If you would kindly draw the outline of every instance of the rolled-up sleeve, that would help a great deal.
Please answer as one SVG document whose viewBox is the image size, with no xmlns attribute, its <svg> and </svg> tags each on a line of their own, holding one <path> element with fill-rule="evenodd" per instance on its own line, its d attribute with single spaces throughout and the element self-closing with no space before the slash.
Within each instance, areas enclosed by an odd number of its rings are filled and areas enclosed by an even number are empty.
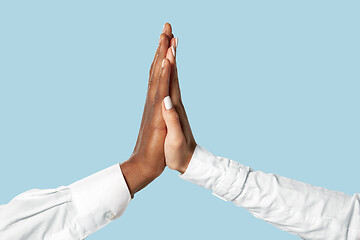
<svg viewBox="0 0 360 240">
<path fill-rule="evenodd" d="M 187 169 L 180 177 L 194 183 L 211 190 L 213 194 L 226 201 L 231 201 L 236 205 L 245 208 L 256 217 L 272 224 L 281 229 L 304 239 L 319 240 L 360 240 L 360 207 L 359 194 L 354 194 L 353 196 L 304 183 L 274 174 L 270 174 L 259 171 L 255 171 L 249 168 L 229 159 L 215 156 L 202 147 L 197 146 Z"/>
<path fill-rule="evenodd" d="M 56 189 L 45 189 L 47 190 L 34 189 L 21 194 L 11 200 L 8 204 L 0 206 L 0 239 L 25 240 L 31 239 L 66 240 L 75 240 L 84 239 L 89 235 L 100 229 L 119 217 L 123 213 L 131 199 L 129 191 L 118 163 L 110 167 L 78 181 L 68 186 L 63 186 Z"/>
</svg>

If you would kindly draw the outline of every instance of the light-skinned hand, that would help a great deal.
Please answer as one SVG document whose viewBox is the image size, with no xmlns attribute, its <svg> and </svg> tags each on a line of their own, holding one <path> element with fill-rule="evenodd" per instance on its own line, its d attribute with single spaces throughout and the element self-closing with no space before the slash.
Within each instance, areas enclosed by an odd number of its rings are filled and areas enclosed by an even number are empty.
<svg viewBox="0 0 360 240">
<path fill-rule="evenodd" d="M 167 52 L 166 58 L 168 59 L 171 65 L 170 84 L 170 94 L 163 99 L 162 110 L 162 115 L 166 124 L 167 132 L 164 145 L 165 161 L 168 167 L 181 173 L 185 172 L 190 161 L 196 146 L 196 142 L 193 136 L 183 103 L 182 102 L 178 78 L 176 59 L 176 53 L 178 42 L 178 38 L 172 38 L 170 42 L 170 46 Z"/>
</svg>

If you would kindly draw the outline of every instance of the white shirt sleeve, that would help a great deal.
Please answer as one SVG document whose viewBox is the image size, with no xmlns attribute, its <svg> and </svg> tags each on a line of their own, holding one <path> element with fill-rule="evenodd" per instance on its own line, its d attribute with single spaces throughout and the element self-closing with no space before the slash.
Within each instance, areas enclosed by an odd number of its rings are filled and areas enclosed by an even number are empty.
<svg viewBox="0 0 360 240">
<path fill-rule="evenodd" d="M 63 186 L 56 189 L 41 190 L 37 189 L 31 190 L 21 194 L 14 198 L 7 205 L 0 205 L 0 239 L 23 240 L 33 239 L 34 240 L 77 240 L 84 239 L 88 236 L 111 222 L 117 218 L 123 213 L 131 199 L 128 188 L 120 168 L 119 163 L 108 168 L 67 186 Z"/>
<path fill-rule="evenodd" d="M 225 158 L 215 156 L 200 146 L 197 146 L 187 169 L 185 173 L 179 177 L 211 190 L 213 194 L 226 201 L 231 201 L 236 205 L 245 208 L 256 217 L 264 220 L 283 230 L 307 240 L 360 240 L 360 195 L 356 194 L 352 197 L 343 193 L 317 187 L 311 185 L 273 174 L 267 174 L 260 171 L 255 171 L 236 162 Z"/>
</svg>

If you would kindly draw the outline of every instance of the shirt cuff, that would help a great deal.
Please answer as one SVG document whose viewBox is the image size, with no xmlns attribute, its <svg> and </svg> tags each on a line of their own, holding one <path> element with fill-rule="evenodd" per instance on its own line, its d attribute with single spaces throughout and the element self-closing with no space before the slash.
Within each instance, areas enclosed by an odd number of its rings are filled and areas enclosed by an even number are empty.
<svg viewBox="0 0 360 240">
<path fill-rule="evenodd" d="M 229 159 L 221 157 L 217 157 L 202 147 L 197 144 L 187 169 L 184 174 L 180 175 L 181 178 L 196 184 L 212 191 L 215 196 L 227 201 L 231 201 L 241 194 L 244 185 L 249 172 L 249 167 L 247 167 Z"/>
<path fill-rule="evenodd" d="M 72 193 L 72 201 L 79 215 L 78 221 L 85 229 L 85 235 L 87 236 L 93 233 L 108 224 L 122 215 L 131 199 L 131 196 L 119 165 L 119 163 L 74 183 L 69 186 Z"/>
</svg>

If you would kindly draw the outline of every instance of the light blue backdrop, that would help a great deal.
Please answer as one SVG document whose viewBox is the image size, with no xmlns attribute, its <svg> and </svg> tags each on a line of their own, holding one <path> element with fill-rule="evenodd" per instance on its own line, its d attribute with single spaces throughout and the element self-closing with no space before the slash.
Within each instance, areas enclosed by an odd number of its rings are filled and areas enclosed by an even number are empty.
<svg viewBox="0 0 360 240">
<path fill-rule="evenodd" d="M 149 69 L 163 25 L 166 21 L 172 22 L 175 35 L 179 37 L 178 62 L 183 98 L 197 142 L 215 154 L 231 158 L 258 170 L 275 173 L 316 185 L 352 194 L 359 191 L 360 145 L 359 109 L 360 97 L 360 67 L 359 1 L 129 1 L 0 1 L 0 203 L 4 204 L 18 194 L 32 188 L 52 188 L 67 184 L 128 158 L 135 144 L 145 99 Z M 179 179 L 177 174 L 167 169 L 162 176 L 137 195 L 121 218 L 88 238 L 92 240 L 99 239 L 293 239 L 297 238 L 253 217 L 246 211 L 211 195 L 209 191 Z"/>
</svg>

